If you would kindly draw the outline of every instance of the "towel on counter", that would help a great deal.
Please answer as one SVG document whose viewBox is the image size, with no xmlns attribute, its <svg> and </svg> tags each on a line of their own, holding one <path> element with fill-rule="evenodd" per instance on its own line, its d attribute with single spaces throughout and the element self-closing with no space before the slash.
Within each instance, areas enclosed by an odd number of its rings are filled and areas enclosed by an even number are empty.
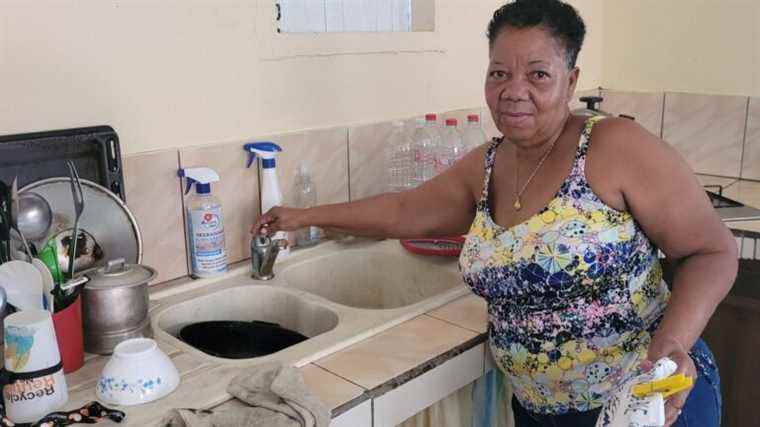
<svg viewBox="0 0 760 427">
<path fill-rule="evenodd" d="M 203 410 L 181 409 L 174 410 L 167 416 L 162 424 L 168 427 L 327 427 L 331 419 L 329 409 L 307 389 L 300 370 L 296 368 L 276 363 L 270 363 L 256 367 L 232 379 L 226 391 L 246 405 L 231 409 L 215 411 Z"/>
</svg>

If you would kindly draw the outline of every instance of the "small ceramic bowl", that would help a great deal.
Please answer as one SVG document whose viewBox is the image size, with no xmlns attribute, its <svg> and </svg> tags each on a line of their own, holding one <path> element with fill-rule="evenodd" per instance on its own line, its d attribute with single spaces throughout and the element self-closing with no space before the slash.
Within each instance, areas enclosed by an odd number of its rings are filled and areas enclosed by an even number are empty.
<svg viewBox="0 0 760 427">
<path fill-rule="evenodd" d="M 113 354 L 102 371 L 96 389 L 96 397 L 106 403 L 126 406 L 147 403 L 161 398 L 169 394 L 179 385 L 180 379 L 179 373 L 169 357 L 159 349 L 155 341 L 147 338 L 136 338 L 123 341 L 115 347 Z"/>
</svg>

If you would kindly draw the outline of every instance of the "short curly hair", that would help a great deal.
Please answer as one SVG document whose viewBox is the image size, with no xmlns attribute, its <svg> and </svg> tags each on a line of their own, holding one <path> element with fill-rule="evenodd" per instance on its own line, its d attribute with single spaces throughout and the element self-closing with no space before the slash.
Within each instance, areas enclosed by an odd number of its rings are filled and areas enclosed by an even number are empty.
<svg viewBox="0 0 760 427">
<path fill-rule="evenodd" d="M 559 40 L 566 52 L 566 60 L 568 68 L 574 68 L 585 37 L 586 27 L 582 19 L 575 8 L 561 0 L 514 0 L 496 10 L 488 26 L 487 34 L 489 45 L 493 47 L 496 37 L 507 27 L 512 27 L 520 29 L 541 26 L 546 28 L 553 36 Z"/>
</svg>

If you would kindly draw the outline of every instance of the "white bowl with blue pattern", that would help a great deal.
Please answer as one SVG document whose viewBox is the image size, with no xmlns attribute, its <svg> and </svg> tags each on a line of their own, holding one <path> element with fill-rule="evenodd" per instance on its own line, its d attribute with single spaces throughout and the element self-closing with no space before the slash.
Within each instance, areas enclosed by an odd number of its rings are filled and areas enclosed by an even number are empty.
<svg viewBox="0 0 760 427">
<path fill-rule="evenodd" d="M 122 342 L 115 347 L 114 352 L 102 371 L 96 387 L 96 395 L 98 399 L 106 403 L 125 406 L 142 404 L 160 399 L 175 390 L 180 381 L 180 374 L 169 357 L 159 349 L 155 341 L 147 338 L 134 338 Z"/>
</svg>

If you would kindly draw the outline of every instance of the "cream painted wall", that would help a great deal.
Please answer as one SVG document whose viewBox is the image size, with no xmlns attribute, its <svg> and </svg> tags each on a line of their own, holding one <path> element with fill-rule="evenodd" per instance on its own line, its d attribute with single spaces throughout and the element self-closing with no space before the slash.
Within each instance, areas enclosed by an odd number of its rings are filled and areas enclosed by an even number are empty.
<svg viewBox="0 0 760 427">
<path fill-rule="evenodd" d="M 750 96 L 760 96 L 760 0 L 606 0 L 604 7 L 603 86 L 615 89 L 638 91 L 669 91 Z"/>
<path fill-rule="evenodd" d="M 437 0 L 437 29 L 436 33 L 312 35 L 275 35 L 271 0 L 1 0 L 0 9 L 0 134 L 5 134 L 110 123 L 120 134 L 123 152 L 128 153 L 240 140 L 254 136 L 304 129 L 354 124 L 483 105 L 482 87 L 487 58 L 486 26 L 492 12 L 503 0 Z M 581 56 L 582 76 L 580 90 L 600 85 L 602 68 L 602 0 L 573 0 L 590 25 L 589 41 Z"/>
<path fill-rule="evenodd" d="M 585 22 L 587 29 L 587 35 L 580 55 L 578 61 L 578 66 L 581 71 L 581 75 L 577 90 L 583 90 L 594 89 L 600 86 L 602 81 L 604 33 L 606 29 L 604 21 L 604 15 L 603 0 L 569 0 L 568 3 L 572 4 L 578 10 Z"/>
</svg>

